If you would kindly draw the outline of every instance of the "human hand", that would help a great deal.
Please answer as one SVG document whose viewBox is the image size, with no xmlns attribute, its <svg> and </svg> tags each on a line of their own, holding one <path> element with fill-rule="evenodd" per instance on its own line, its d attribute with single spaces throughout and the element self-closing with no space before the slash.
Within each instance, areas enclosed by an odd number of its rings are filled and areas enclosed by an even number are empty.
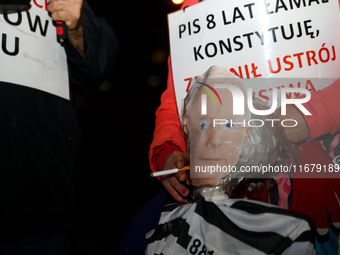
<svg viewBox="0 0 340 255">
<path fill-rule="evenodd" d="M 69 31 L 73 31 L 77 29 L 78 29 L 81 24 L 81 12 L 83 4 L 83 0 L 50 0 L 49 3 L 48 7 L 49 13 L 50 11 L 52 15 L 52 19 L 56 21 L 64 21 L 67 26 Z"/>
<path fill-rule="evenodd" d="M 58 21 L 64 21 L 68 29 L 68 39 L 77 50 L 83 58 L 85 53 L 84 50 L 83 25 L 82 27 L 81 17 L 83 2 L 83 0 L 50 0 L 48 7 L 48 9 L 52 14 L 53 20 Z"/>
<path fill-rule="evenodd" d="M 188 201 L 184 198 L 190 193 L 184 183 L 189 184 L 186 172 L 179 172 L 175 174 L 162 176 L 161 181 L 164 187 L 175 200 L 181 203 L 187 202 Z M 184 167 L 187 160 L 185 153 L 177 151 L 175 151 L 170 154 L 166 157 L 162 170 L 166 170 L 176 168 L 180 168 Z"/>
<path fill-rule="evenodd" d="M 289 126 L 284 126 L 284 130 L 286 135 L 290 142 L 295 144 L 299 144 L 306 141 L 306 140 L 310 138 L 309 131 L 307 124 L 303 116 L 295 106 L 291 105 L 287 105 L 286 110 L 286 115 L 281 115 L 281 107 L 278 108 L 275 112 L 275 113 L 280 119 L 281 122 L 285 119 L 292 119 L 296 120 L 297 124 L 294 128 L 293 128 Z"/>
</svg>

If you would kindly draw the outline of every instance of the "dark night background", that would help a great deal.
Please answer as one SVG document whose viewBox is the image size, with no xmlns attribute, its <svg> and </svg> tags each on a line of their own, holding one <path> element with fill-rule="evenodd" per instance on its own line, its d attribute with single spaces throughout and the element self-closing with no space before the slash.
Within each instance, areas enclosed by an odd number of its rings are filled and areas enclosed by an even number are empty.
<svg viewBox="0 0 340 255">
<path fill-rule="evenodd" d="M 150 171 L 148 160 L 148 150 L 152 140 L 156 110 L 159 105 L 161 93 L 166 89 L 167 69 L 167 57 L 169 53 L 169 47 L 167 21 L 167 14 L 178 10 L 181 6 L 173 4 L 171 0 L 128 1 L 112 2 L 101 0 L 87 0 L 96 15 L 105 18 L 114 31 L 119 41 L 120 46 L 115 68 L 107 82 L 99 88 L 76 89 L 75 92 L 83 101 L 77 111 L 79 124 L 82 134 L 82 143 L 78 161 L 79 177 L 77 181 L 74 214 L 74 229 L 72 233 L 72 254 L 96 254 L 101 255 L 116 254 L 125 235 L 130 222 L 137 211 L 154 195 L 163 187 L 157 179 L 149 177 Z"/>
</svg>

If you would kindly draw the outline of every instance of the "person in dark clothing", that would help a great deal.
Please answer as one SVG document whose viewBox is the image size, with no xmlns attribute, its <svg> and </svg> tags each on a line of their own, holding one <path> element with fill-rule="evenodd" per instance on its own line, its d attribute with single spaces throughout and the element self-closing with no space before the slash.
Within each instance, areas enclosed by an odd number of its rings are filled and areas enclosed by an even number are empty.
<svg viewBox="0 0 340 255">
<path fill-rule="evenodd" d="M 13 58 L 23 56 L 28 61 L 27 70 L 31 65 L 44 63 L 41 70 L 35 69 L 30 73 L 26 73 L 22 65 L 25 61 L 18 61 L 18 65 L 7 64 L 8 68 L 3 73 L 10 73 L 12 77 L 0 76 L 0 117 L 2 121 L 0 128 L 0 254 L 68 254 L 69 232 L 71 228 L 70 212 L 73 204 L 74 189 L 75 159 L 80 136 L 77 126 L 76 115 L 69 99 L 53 91 L 61 85 L 51 78 L 45 77 L 41 85 L 33 83 L 35 77 L 54 70 L 48 66 L 48 60 L 55 61 L 53 54 L 65 55 L 64 69 L 68 83 L 73 86 L 99 86 L 112 71 L 118 48 L 118 42 L 112 30 L 105 20 L 95 17 L 87 2 L 82 0 L 50 0 L 48 6 L 46 1 L 33 1 L 29 10 L 1 15 L 0 27 L 12 31 L 18 42 L 16 54 Z M 57 34 L 52 24 L 52 19 L 64 21 L 68 28 L 68 38 L 61 45 L 57 40 L 46 42 L 46 32 Z M 42 44 L 24 48 L 31 38 L 36 37 L 39 29 L 43 32 L 41 38 Z M 39 56 L 30 55 L 30 50 L 40 50 L 45 53 Z M 28 23 L 19 25 L 19 20 L 23 22 L 27 15 Z M 51 47 L 51 56 L 46 53 L 45 48 Z M 24 75 L 24 83 L 15 82 Z M 67 85 L 65 91 L 69 93 Z M 35 18 L 35 23 L 30 20 Z M 11 50 L 10 44 L 7 51 Z M 19 35 L 14 34 L 23 32 Z"/>
</svg>

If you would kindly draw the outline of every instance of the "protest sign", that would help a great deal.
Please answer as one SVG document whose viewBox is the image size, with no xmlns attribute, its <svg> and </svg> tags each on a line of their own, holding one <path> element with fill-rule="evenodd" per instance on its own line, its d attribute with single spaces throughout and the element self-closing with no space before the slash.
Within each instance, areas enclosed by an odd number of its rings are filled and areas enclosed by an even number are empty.
<svg viewBox="0 0 340 255">
<path fill-rule="evenodd" d="M 268 103 L 270 102 L 271 90 L 275 87 L 279 89 L 285 87 L 304 88 L 310 91 L 314 91 L 328 86 L 339 77 L 340 20 L 339 9 L 339 2 L 335 0 L 240 0 L 236 1 L 214 0 L 208 0 L 168 15 L 172 69 L 178 110 L 181 111 L 181 102 L 197 76 L 205 72 L 211 66 L 216 65 L 223 66 L 252 86 L 255 95 Z M 294 79 L 293 83 L 287 82 L 287 78 L 301 78 L 301 80 Z M 299 94 L 291 93 L 293 98 Z M 265 79 L 267 78 L 286 78 L 282 79 Z"/>
<path fill-rule="evenodd" d="M 41 0 L 35 0 L 31 3 L 31 7 L 26 11 L 18 11 L 14 13 L 0 15 L 1 39 L 1 47 L 0 76 L 1 81 L 22 85 L 41 90 L 69 100 L 69 86 L 66 56 L 64 48 L 57 42 L 56 35 L 56 29 L 50 16 L 47 9 L 47 1 Z"/>
</svg>

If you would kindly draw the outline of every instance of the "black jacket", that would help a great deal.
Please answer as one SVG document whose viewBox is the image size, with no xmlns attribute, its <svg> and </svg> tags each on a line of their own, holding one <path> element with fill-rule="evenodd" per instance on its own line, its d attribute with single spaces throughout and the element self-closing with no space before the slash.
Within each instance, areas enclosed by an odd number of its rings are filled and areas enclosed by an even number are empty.
<svg viewBox="0 0 340 255">
<path fill-rule="evenodd" d="M 54 95 L 45 92 L 15 84 L 0 82 L 0 116 L 1 120 L 0 131 L 0 234 L 46 234 L 67 231 L 70 227 L 70 219 L 69 215 L 73 202 L 74 189 L 75 155 L 78 146 L 79 134 L 77 127 L 75 112 L 70 102 Z M 64 44 L 68 61 L 70 85 L 99 85 L 112 70 L 118 47 L 118 43 L 112 30 L 103 19 L 96 18 L 85 1 L 83 12 L 83 21 L 85 45 L 85 55 L 83 59 L 67 40 Z"/>
</svg>

